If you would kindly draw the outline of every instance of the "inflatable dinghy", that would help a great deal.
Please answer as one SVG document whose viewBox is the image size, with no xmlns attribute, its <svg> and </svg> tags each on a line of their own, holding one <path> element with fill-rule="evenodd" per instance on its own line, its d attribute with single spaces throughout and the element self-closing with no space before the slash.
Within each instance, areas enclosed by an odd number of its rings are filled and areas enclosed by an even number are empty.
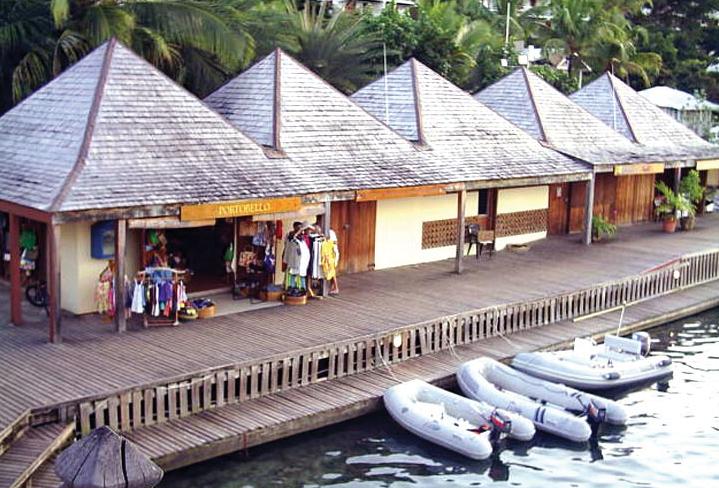
<svg viewBox="0 0 719 488">
<path fill-rule="evenodd" d="M 512 367 L 536 377 L 565 384 L 579 389 L 593 391 L 615 388 L 626 388 L 659 380 L 672 374 L 672 361 L 668 356 L 649 356 L 650 342 L 649 334 L 641 332 L 632 335 L 632 339 L 610 335 L 606 336 L 603 345 L 597 345 L 591 340 L 580 338 L 575 339 L 574 348 L 570 350 L 547 352 L 519 353 L 512 361 Z"/>
<path fill-rule="evenodd" d="M 492 452 L 491 434 L 493 429 L 505 432 L 511 437 L 523 440 L 530 440 L 536 431 L 531 422 L 517 415 L 499 411 L 488 406 L 442 389 L 420 380 L 412 380 L 387 389 L 383 397 L 386 408 L 395 421 L 414 434 L 427 440 L 476 460 L 488 459 Z"/>
<path fill-rule="evenodd" d="M 576 442 L 582 442 L 591 438 L 591 428 L 587 421 L 577 415 L 585 414 L 596 422 L 604 421 L 614 424 L 624 424 L 628 417 L 623 408 L 616 402 L 536 378 L 523 373 L 490 358 L 480 358 L 463 364 L 458 370 L 457 377 L 461 390 L 469 397 L 507 411 L 516 413 L 532 421 L 536 428 Z"/>
</svg>

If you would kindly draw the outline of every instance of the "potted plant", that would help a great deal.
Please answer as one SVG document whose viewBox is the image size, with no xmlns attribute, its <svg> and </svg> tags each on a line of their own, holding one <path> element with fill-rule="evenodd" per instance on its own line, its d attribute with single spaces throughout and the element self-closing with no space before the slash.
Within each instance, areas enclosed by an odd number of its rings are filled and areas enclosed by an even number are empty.
<svg viewBox="0 0 719 488">
<path fill-rule="evenodd" d="M 617 227 L 602 216 L 594 215 L 592 219 L 592 240 L 595 242 L 601 241 L 604 238 L 612 238 L 616 233 Z"/>
<path fill-rule="evenodd" d="M 680 194 L 684 196 L 689 200 L 693 207 L 693 211 L 687 212 L 681 216 L 681 224 L 682 230 L 692 230 L 695 225 L 695 211 L 702 202 L 705 194 L 705 189 L 701 184 L 699 173 L 695 170 L 691 170 L 680 182 L 679 189 Z"/>
<path fill-rule="evenodd" d="M 676 231 L 677 220 L 680 216 L 686 213 L 688 215 L 695 212 L 694 206 L 685 195 L 674 193 L 664 182 L 660 181 L 656 183 L 657 190 L 662 194 L 663 200 L 656 209 L 657 214 L 663 219 L 663 230 L 668 233 L 672 233 Z"/>
</svg>

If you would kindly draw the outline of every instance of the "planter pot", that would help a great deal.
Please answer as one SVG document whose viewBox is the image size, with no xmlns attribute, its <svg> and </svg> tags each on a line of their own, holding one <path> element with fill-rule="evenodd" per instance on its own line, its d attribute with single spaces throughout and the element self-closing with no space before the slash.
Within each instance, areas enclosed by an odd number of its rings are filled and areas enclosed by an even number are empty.
<svg viewBox="0 0 719 488">
<path fill-rule="evenodd" d="M 677 221 L 676 219 L 664 219 L 663 222 L 663 231 L 667 233 L 673 233 L 676 231 Z"/>
<path fill-rule="evenodd" d="M 694 229 L 696 222 L 696 217 L 694 216 L 689 216 L 681 219 L 681 226 L 682 230 L 686 231 L 690 231 Z"/>
</svg>

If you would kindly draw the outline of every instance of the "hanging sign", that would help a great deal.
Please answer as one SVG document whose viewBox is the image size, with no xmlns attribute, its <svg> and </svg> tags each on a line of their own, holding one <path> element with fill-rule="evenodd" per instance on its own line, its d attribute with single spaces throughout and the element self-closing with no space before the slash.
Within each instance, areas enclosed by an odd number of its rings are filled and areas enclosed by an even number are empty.
<svg viewBox="0 0 719 488">
<path fill-rule="evenodd" d="M 185 221 L 210 219 L 217 218 L 225 218 L 294 211 L 301 207 L 301 197 L 289 197 L 287 198 L 246 200 L 216 203 L 182 206 L 181 209 L 181 220 Z"/>
<path fill-rule="evenodd" d="M 614 165 L 614 176 L 629 175 L 641 175 L 663 173 L 665 168 L 665 163 L 643 163 L 639 164 Z"/>
<path fill-rule="evenodd" d="M 702 170 L 706 170 L 719 169 L 719 159 L 711 159 L 709 160 L 697 161 L 696 164 L 696 169 L 700 171 Z"/>
</svg>

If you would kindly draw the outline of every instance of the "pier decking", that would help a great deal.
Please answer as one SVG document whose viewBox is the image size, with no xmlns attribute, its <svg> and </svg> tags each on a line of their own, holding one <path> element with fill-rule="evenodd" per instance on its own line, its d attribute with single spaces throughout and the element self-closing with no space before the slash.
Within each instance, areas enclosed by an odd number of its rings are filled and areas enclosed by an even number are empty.
<svg viewBox="0 0 719 488">
<path fill-rule="evenodd" d="M 95 317 L 68 318 L 64 323 L 64 344 L 45 344 L 45 328 L 40 322 L 22 327 L 0 326 L 0 433 L 12 428 L 12 423 L 30 409 L 35 423 L 55 419 L 60 411 L 77 413 L 83 430 L 93 415 L 94 422 L 114 422 L 149 453 L 168 468 L 253 445 L 355 415 L 375 406 L 383 389 L 397 380 L 419 375 L 427 379 L 442 379 L 452 372 L 458 362 L 484 353 L 501 359 L 522 351 L 550 346 L 584 334 L 607 330 L 617 323 L 612 314 L 581 322 L 567 321 L 591 309 L 563 310 L 574 305 L 572 293 L 639 274 L 648 279 L 621 285 L 639 299 L 676 290 L 672 295 L 635 305 L 628 310 L 627 323 L 645 320 L 676 310 L 710 305 L 718 290 L 713 283 L 680 292 L 670 278 L 641 273 L 661 268 L 680 256 L 715 248 L 719 238 L 719 219 L 703 217 L 694 233 L 663 235 L 656 224 L 621 229 L 619 240 L 586 248 L 573 237 L 552 238 L 534 245 L 527 254 L 500 253 L 493 258 L 467 259 L 468 269 L 462 276 L 453 275 L 448 261 L 342 277 L 342 295 L 303 307 L 283 307 L 238 314 L 166 329 L 140 330 L 117 336 Z M 437 344 L 421 345 L 421 359 L 411 359 L 414 348 L 405 349 L 413 326 L 429 321 L 440 325 L 433 337 Z M 491 333 L 478 321 L 471 328 L 457 316 L 491 306 L 504 314 L 501 322 L 494 319 Z M 623 297 L 609 297 L 593 291 L 581 300 L 598 310 Z M 400 330 L 404 352 L 399 353 L 374 336 Z M 303 364 L 287 365 L 304 350 L 325 347 L 346 352 L 338 354 L 304 354 Z M 500 335 L 505 319 L 522 331 L 508 338 Z M 242 362 L 265 362 L 245 372 L 252 385 L 242 383 Z M 454 327 L 450 343 L 444 343 L 444 322 Z M 333 407 L 336 413 L 312 418 L 313 411 Z M 172 385 L 186 392 L 184 410 L 182 396 L 170 393 Z M 320 370 L 330 381 L 315 384 Z M 391 372 L 379 364 L 388 360 L 393 363 Z M 5 293 L 0 294 L 0 308 L 8 302 Z M 714 269 L 715 263 L 707 261 L 702 269 Z M 302 370 L 298 381 L 289 371 Z M 535 327 L 553 321 L 552 327 Z M 210 403 L 214 409 L 200 413 Z M 354 346 L 364 341 L 368 348 Z"/>
</svg>

